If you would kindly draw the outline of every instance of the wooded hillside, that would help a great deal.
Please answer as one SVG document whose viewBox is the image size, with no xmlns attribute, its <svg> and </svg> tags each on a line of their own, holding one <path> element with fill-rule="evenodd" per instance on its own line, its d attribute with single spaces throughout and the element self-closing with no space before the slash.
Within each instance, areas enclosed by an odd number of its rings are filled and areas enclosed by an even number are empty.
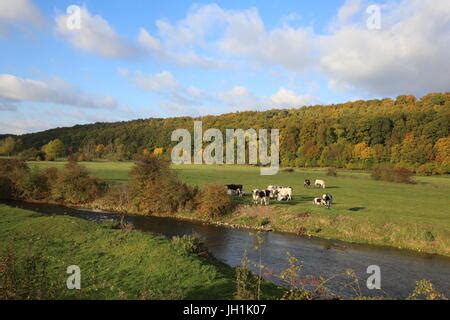
<svg viewBox="0 0 450 320">
<path fill-rule="evenodd" d="M 378 163 L 392 163 L 421 171 L 443 173 L 449 171 L 450 143 L 449 129 L 450 111 L 450 93 L 437 93 L 425 96 L 419 100 L 412 96 L 400 96 L 394 100 L 390 99 L 359 101 L 327 106 L 316 106 L 293 109 L 272 110 L 261 112 L 250 111 L 195 118 L 203 121 L 203 130 L 212 127 L 222 130 L 229 128 L 237 129 L 280 128 L 281 161 L 283 166 L 331 166 L 353 168 L 368 168 Z M 104 157 L 118 159 L 129 159 L 146 149 L 152 153 L 157 147 L 160 152 L 168 153 L 174 144 L 170 140 L 173 129 L 184 128 L 192 132 L 194 118 L 188 117 L 163 119 L 151 119 L 112 123 L 99 123 L 47 130 L 42 132 L 22 135 L 15 138 L 21 141 L 15 148 L 16 154 L 32 148 L 39 150 L 50 141 L 58 138 L 65 144 L 68 154 L 77 152 L 89 157 Z"/>
</svg>

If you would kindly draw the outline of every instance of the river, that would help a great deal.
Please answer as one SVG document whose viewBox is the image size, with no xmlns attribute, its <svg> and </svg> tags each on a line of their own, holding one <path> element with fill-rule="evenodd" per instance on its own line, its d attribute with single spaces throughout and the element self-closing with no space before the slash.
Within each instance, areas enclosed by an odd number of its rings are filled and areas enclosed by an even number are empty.
<svg viewBox="0 0 450 320">
<path fill-rule="evenodd" d="M 365 295 L 404 299 L 413 291 L 416 281 L 422 279 L 430 280 L 440 292 L 450 295 L 450 258 L 395 249 L 367 245 L 351 244 L 338 241 L 302 237 L 291 234 L 274 232 L 266 232 L 261 234 L 261 250 L 255 250 L 256 238 L 254 232 L 242 229 L 235 229 L 189 221 L 167 218 L 144 216 L 126 216 L 126 221 L 133 223 L 134 227 L 139 230 L 163 235 L 169 238 L 173 236 L 195 234 L 200 237 L 210 252 L 219 260 L 233 267 L 239 264 L 246 251 L 250 260 L 258 265 L 260 256 L 264 269 L 263 275 L 268 279 L 280 285 L 279 273 L 288 266 L 287 257 L 288 252 L 303 262 L 303 267 L 301 271 L 302 279 L 309 275 L 315 278 L 321 276 L 332 279 L 327 286 L 335 293 L 345 296 L 352 295 L 353 289 L 349 287 L 343 287 L 342 283 L 350 284 L 350 278 L 341 275 L 348 269 L 353 270 L 359 279 L 360 292 Z M 102 221 L 117 219 L 119 215 L 111 213 L 102 213 L 53 205 L 21 203 L 15 203 L 12 205 L 44 214 L 65 214 L 95 221 Z M 379 266 L 381 273 L 381 290 L 368 290 L 366 284 L 366 279 L 370 276 L 366 269 L 371 265 Z M 311 280 L 302 280 L 310 284 Z"/>
</svg>

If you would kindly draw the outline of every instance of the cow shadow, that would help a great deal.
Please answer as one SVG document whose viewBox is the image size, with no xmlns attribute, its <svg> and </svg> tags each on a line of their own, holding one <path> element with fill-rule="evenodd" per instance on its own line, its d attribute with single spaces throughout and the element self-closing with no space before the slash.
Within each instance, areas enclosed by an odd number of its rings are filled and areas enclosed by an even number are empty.
<svg viewBox="0 0 450 320">
<path fill-rule="evenodd" d="M 314 198 L 315 197 L 309 196 L 298 196 L 294 195 L 290 201 L 283 201 L 271 200 L 271 203 L 275 203 L 278 205 L 288 205 L 290 206 L 305 203 L 312 202 Z"/>
<path fill-rule="evenodd" d="M 365 209 L 365 207 L 354 207 L 347 209 L 350 211 L 357 212 Z"/>
</svg>

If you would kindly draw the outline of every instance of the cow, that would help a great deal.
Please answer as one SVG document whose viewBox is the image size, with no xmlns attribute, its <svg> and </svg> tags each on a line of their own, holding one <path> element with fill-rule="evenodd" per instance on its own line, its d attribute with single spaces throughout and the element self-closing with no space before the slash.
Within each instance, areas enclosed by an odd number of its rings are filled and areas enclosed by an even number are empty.
<svg viewBox="0 0 450 320">
<path fill-rule="evenodd" d="M 261 205 L 268 205 L 269 203 L 269 197 L 270 191 L 268 190 L 262 190 L 256 189 L 252 191 L 252 195 L 254 204 L 258 204 L 259 201 Z"/>
<path fill-rule="evenodd" d="M 310 187 L 311 185 L 311 181 L 309 179 L 305 179 L 304 181 L 304 185 L 305 189 L 306 187 Z"/>
<path fill-rule="evenodd" d="M 278 197 L 277 196 L 279 192 L 280 191 L 278 191 L 280 187 L 279 186 L 275 186 L 269 185 L 266 190 L 270 191 L 269 192 L 269 197 L 270 199 L 274 199 Z"/>
<path fill-rule="evenodd" d="M 292 196 L 293 190 L 291 187 L 279 187 L 277 190 L 277 200 L 280 201 L 287 201 L 292 200 Z"/>
<path fill-rule="evenodd" d="M 323 180 L 315 180 L 315 184 L 314 182 L 315 187 L 319 187 L 324 189 L 326 188 L 325 183 L 325 181 Z"/>
<path fill-rule="evenodd" d="M 324 200 L 324 204 L 328 209 L 330 208 L 333 201 L 333 199 L 332 195 L 327 193 L 328 194 L 323 194 L 322 197 L 323 202 Z"/>
<path fill-rule="evenodd" d="M 313 203 L 316 205 L 324 205 L 324 200 L 321 198 L 317 197 L 313 199 Z"/>
<path fill-rule="evenodd" d="M 227 188 L 227 194 L 232 195 L 232 196 L 237 195 L 241 197 L 243 196 L 243 186 L 239 184 L 228 184 L 224 186 Z"/>
</svg>

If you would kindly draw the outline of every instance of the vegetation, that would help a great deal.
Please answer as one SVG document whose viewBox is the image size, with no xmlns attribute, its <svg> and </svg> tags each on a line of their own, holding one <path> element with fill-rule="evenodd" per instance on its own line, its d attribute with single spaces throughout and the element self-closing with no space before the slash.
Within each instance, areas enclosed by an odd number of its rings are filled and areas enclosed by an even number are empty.
<svg viewBox="0 0 450 320">
<path fill-rule="evenodd" d="M 72 299 L 232 299 L 235 287 L 234 274 L 232 269 L 221 264 L 200 257 L 193 252 L 187 254 L 169 241 L 159 236 L 130 231 L 112 229 L 109 225 L 95 223 L 67 216 L 46 216 L 0 204 L 0 299 Z M 66 286 L 67 275 L 66 270 L 68 266 L 75 264 L 81 268 L 81 290 L 68 290 Z"/>
<path fill-rule="evenodd" d="M 213 218 L 223 216 L 230 212 L 234 205 L 230 195 L 228 195 L 224 186 L 219 184 L 212 184 L 204 187 L 204 188 L 200 194 L 198 202 L 199 202 L 198 211 L 204 216 L 209 218 Z"/>
<path fill-rule="evenodd" d="M 250 196 L 232 199 L 239 207 L 229 214 L 207 219 L 212 222 L 261 229 L 262 220 L 267 217 L 270 222 L 269 229 L 344 241 L 390 246 L 450 256 L 450 221 L 448 213 L 448 195 L 450 188 L 450 176 L 414 176 L 415 184 L 403 184 L 373 180 L 369 173 L 345 170 L 341 169 L 337 177 L 326 176 L 326 170 L 314 169 L 295 169 L 295 172 L 280 172 L 275 176 L 261 176 L 258 167 L 242 166 L 208 166 L 182 165 L 174 167 L 178 177 L 187 184 L 202 189 L 211 184 L 225 184 L 236 183 L 243 184 L 245 192 L 270 185 L 280 185 L 291 186 L 294 191 L 292 202 L 281 202 L 272 201 L 268 207 L 253 206 Z M 99 209 L 141 213 L 124 208 L 129 196 L 126 191 L 133 162 L 85 162 L 81 164 L 93 175 L 113 185 L 105 196 L 114 201 L 99 199 L 88 205 Z M 326 181 L 327 187 L 326 192 L 331 193 L 334 199 L 333 207 L 329 210 L 312 205 L 312 199 L 322 194 L 326 190 L 302 187 L 304 179 L 322 179 Z M 54 166 L 63 169 L 65 162 L 31 162 L 28 166 L 44 169 Z M 206 218 L 196 211 L 183 210 L 173 214 L 179 217 L 202 220 Z M 110 190 L 115 190 L 113 194 L 107 196 Z"/>
<path fill-rule="evenodd" d="M 280 158 L 283 166 L 298 167 L 332 167 L 352 169 L 365 169 L 387 163 L 406 168 L 419 173 L 431 174 L 436 173 L 441 174 L 450 172 L 450 139 L 448 130 L 450 117 L 450 93 L 434 93 L 425 96 L 418 100 L 413 96 L 400 96 L 395 99 L 388 99 L 351 102 L 328 106 L 316 106 L 285 110 L 272 110 L 261 112 L 252 111 L 226 114 L 219 116 L 205 116 L 195 120 L 202 120 L 204 130 L 212 126 L 223 131 L 227 128 L 276 128 L 280 129 Z M 14 149 L 13 154 L 33 148 L 37 150 L 55 139 L 60 139 L 70 153 L 75 155 L 77 160 L 82 161 L 95 159 L 122 160 L 131 160 L 135 154 L 151 153 L 167 157 L 175 143 L 170 141 L 172 131 L 181 128 L 188 129 L 192 134 L 194 118 L 181 117 L 166 119 L 152 119 L 113 123 L 99 123 L 88 125 L 79 125 L 69 128 L 60 128 L 14 137 L 18 147 Z M 326 114 L 326 117 L 317 117 L 318 114 Z"/>
<path fill-rule="evenodd" d="M 65 146 L 61 140 L 59 139 L 55 139 L 45 144 L 42 148 L 42 150 L 45 154 L 45 159 L 49 161 L 52 161 L 59 157 L 61 157 L 65 155 L 66 149 L 65 151 Z"/>
<path fill-rule="evenodd" d="M 413 172 L 405 168 L 398 168 L 391 166 L 381 166 L 376 168 L 372 172 L 372 178 L 376 180 L 380 180 L 387 181 L 402 183 L 413 183 L 412 178 Z"/>
<path fill-rule="evenodd" d="M 188 186 L 180 181 L 169 167 L 169 162 L 151 155 L 149 156 L 142 156 L 137 160 L 136 165 L 131 172 L 131 178 L 129 186 L 131 201 L 136 211 L 147 214 L 162 214 L 173 213 L 183 209 L 190 210 L 194 208 L 194 198 L 197 193 L 197 189 Z"/>
</svg>

